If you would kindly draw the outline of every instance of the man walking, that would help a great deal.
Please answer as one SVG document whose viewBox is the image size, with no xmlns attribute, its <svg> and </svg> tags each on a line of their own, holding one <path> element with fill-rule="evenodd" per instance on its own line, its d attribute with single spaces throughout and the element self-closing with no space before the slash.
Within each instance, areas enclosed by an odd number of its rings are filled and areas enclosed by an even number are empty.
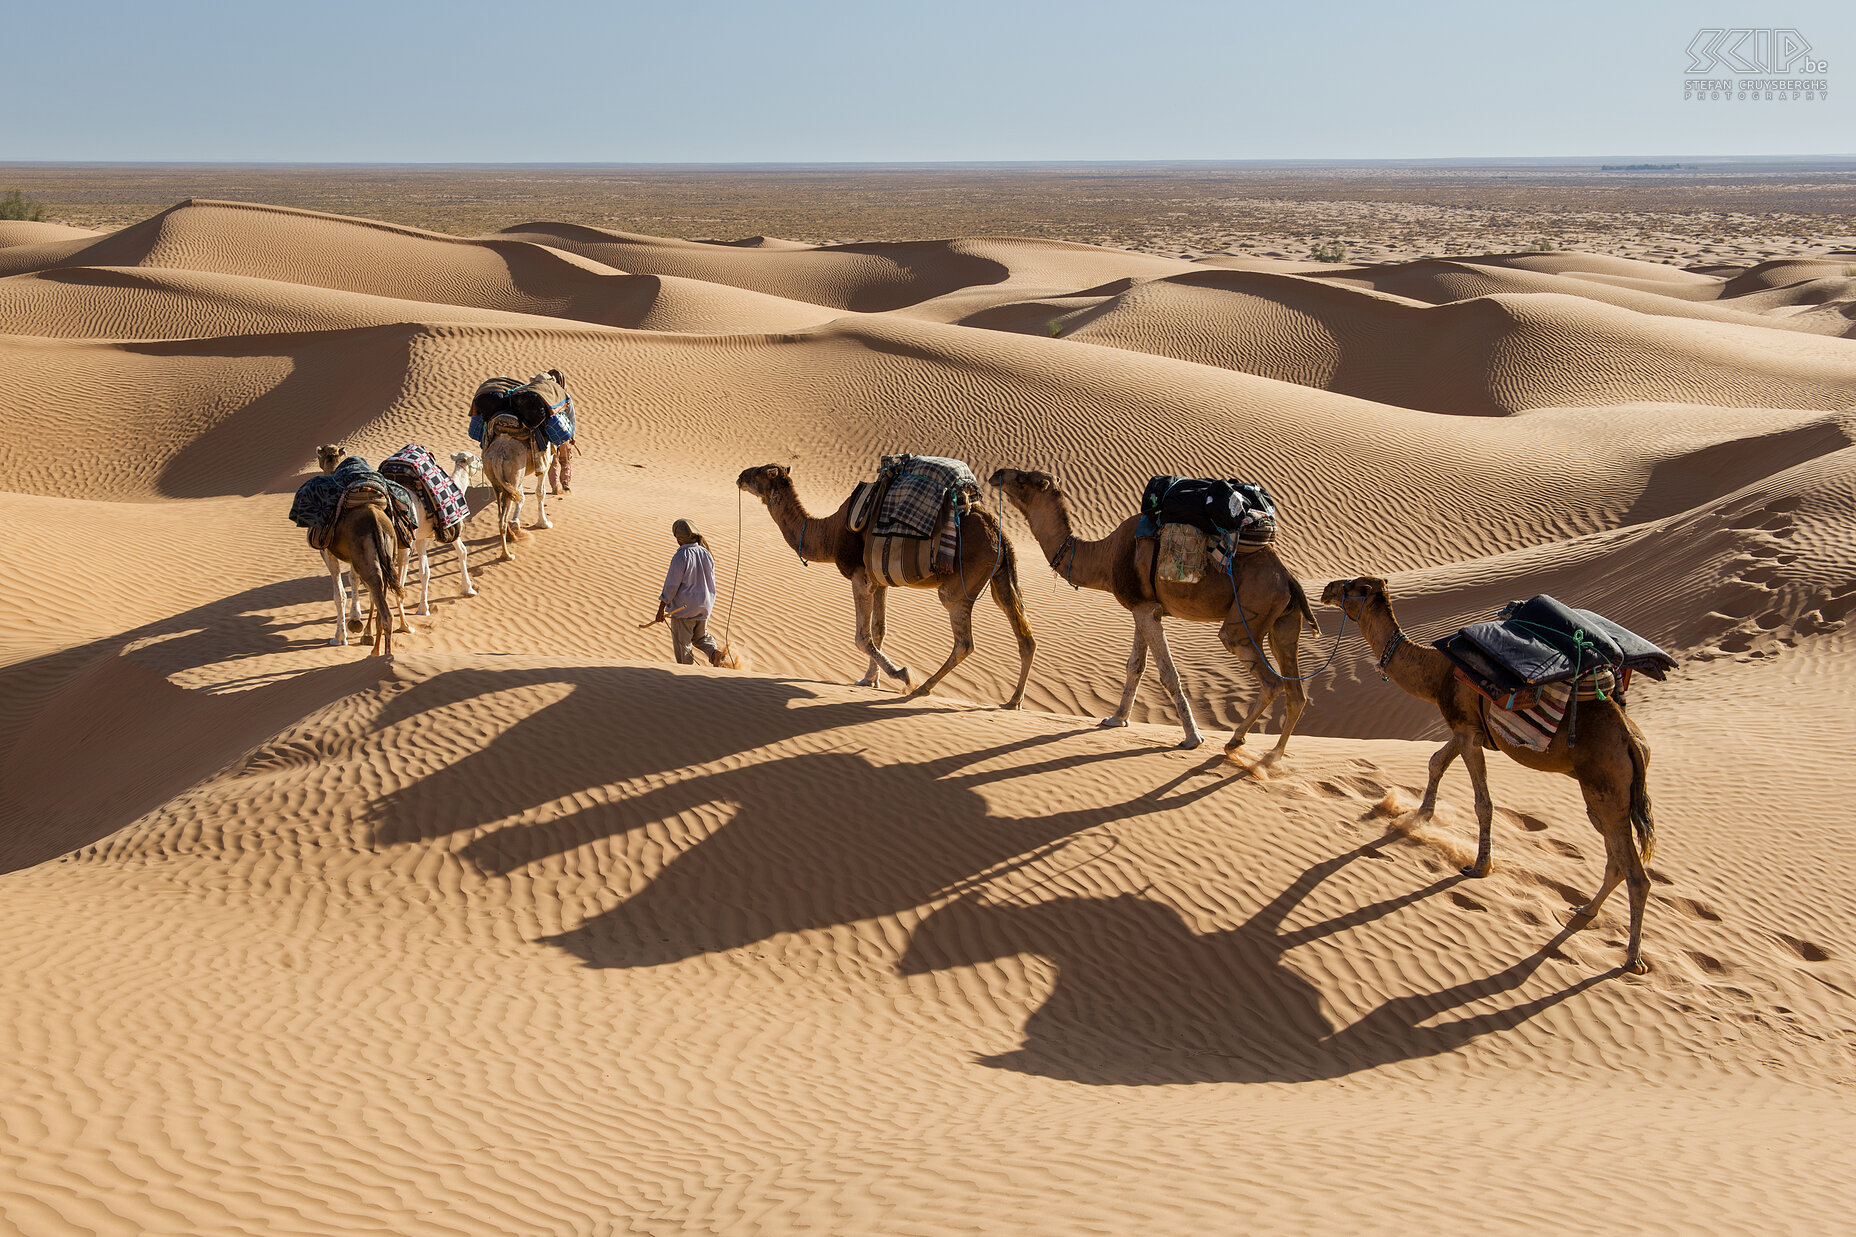
<svg viewBox="0 0 1856 1237">
<path fill-rule="evenodd" d="M 694 664 L 694 649 L 702 649 L 712 665 L 724 665 L 724 654 L 706 628 L 716 595 L 714 563 L 705 539 L 689 519 L 677 519 L 671 528 L 679 546 L 670 563 L 654 623 L 668 621 L 671 628 L 674 658 L 680 664 Z"/>
</svg>

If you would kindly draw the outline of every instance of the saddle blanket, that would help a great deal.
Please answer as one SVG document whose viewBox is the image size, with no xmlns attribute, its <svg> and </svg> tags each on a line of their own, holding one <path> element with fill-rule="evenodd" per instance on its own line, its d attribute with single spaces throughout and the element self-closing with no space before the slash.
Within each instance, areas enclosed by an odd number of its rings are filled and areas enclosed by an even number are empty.
<svg viewBox="0 0 1856 1237">
<path fill-rule="evenodd" d="M 945 512 L 940 531 L 937 538 L 932 568 L 937 575 L 951 576 L 957 573 L 959 560 L 962 513 L 957 503 L 950 501 L 945 506 Z"/>
<path fill-rule="evenodd" d="M 935 575 L 933 559 L 935 538 L 871 535 L 866 553 L 866 570 L 877 583 L 888 586 L 907 586 L 916 584 Z"/>
<path fill-rule="evenodd" d="M 951 500 L 959 510 L 971 505 L 979 490 L 977 479 L 965 463 L 951 458 L 900 455 L 883 457 L 878 473 L 889 480 L 879 505 L 873 532 L 879 536 L 898 536 L 935 539 L 943 524 L 943 507 Z"/>
<path fill-rule="evenodd" d="M 376 487 L 389 497 L 394 525 L 403 530 L 416 528 L 418 517 L 415 498 L 405 487 L 384 477 L 362 457 L 350 456 L 343 460 L 332 473 L 311 477 L 302 484 L 296 492 L 289 515 L 291 522 L 307 529 L 317 530 L 330 526 L 339 510 L 343 496 L 350 487 L 361 484 Z"/>
<path fill-rule="evenodd" d="M 868 523 L 877 489 L 876 483 L 865 481 L 857 484 L 850 499 L 847 519 L 849 528 L 854 532 L 861 532 Z"/>
<path fill-rule="evenodd" d="M 1511 708 L 1504 708 L 1492 701 L 1488 704 L 1485 715 L 1490 728 L 1512 744 L 1538 751 L 1546 751 L 1563 723 L 1572 694 L 1572 683 L 1565 681 L 1538 686 L 1530 699 Z M 1589 700 L 1608 697 L 1616 690 L 1618 680 L 1608 668 L 1602 668 L 1578 682 L 1579 700 Z"/>
<path fill-rule="evenodd" d="M 465 495 L 428 449 L 418 444 L 409 444 L 381 463 L 380 470 L 382 475 L 421 494 L 432 526 L 441 541 L 451 541 L 469 514 Z"/>
</svg>

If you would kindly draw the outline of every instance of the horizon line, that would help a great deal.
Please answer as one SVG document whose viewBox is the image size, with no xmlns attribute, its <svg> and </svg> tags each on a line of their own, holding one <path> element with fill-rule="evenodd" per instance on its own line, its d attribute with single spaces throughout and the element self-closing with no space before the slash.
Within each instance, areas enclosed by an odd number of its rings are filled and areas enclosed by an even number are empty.
<svg viewBox="0 0 1856 1237">
<path fill-rule="evenodd" d="M 894 170 L 1057 168 L 1222 168 L 1245 169 L 1501 167 L 1517 168 L 1594 165 L 1625 161 L 1706 165 L 1856 162 L 1856 153 L 1705 155 L 1616 153 L 1549 156 L 1457 156 L 1424 158 L 1182 159 L 833 160 L 636 161 L 476 161 L 156 159 L 104 160 L 0 160 L 0 168 L 278 168 L 539 169 L 776 170 L 851 169 Z"/>
</svg>

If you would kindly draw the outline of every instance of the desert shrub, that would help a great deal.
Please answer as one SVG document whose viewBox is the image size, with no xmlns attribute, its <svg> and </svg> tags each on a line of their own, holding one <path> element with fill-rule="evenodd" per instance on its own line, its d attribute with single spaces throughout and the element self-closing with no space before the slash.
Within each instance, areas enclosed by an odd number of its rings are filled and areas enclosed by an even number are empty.
<svg viewBox="0 0 1856 1237">
<path fill-rule="evenodd" d="M 39 221 L 43 219 L 43 206 L 34 200 L 25 198 L 18 189 L 7 191 L 5 195 L 0 197 L 0 220 L 14 220 Z"/>
<path fill-rule="evenodd" d="M 1543 237 L 1536 237 L 1528 246 L 1528 252 L 1554 252 L 1558 246 L 1551 238 Z"/>
<path fill-rule="evenodd" d="M 1317 244 L 1311 248 L 1310 259 L 1318 262 L 1337 263 L 1344 262 L 1347 256 L 1347 252 L 1344 246 L 1338 241 L 1326 241 Z"/>
</svg>

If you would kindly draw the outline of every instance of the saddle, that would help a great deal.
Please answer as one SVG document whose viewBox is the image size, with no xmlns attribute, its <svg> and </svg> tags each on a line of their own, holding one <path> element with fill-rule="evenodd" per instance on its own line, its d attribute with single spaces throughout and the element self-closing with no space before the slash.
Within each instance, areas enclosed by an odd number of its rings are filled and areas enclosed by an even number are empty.
<svg viewBox="0 0 1856 1237">
<path fill-rule="evenodd" d="M 342 491 L 331 518 L 325 524 L 308 529 L 307 539 L 311 548 L 320 551 L 327 549 L 342 515 L 352 509 L 363 507 L 377 507 L 386 509 L 395 531 L 396 538 L 403 544 L 411 545 L 416 533 L 416 524 L 408 526 L 399 508 L 385 488 L 370 481 L 362 481 L 351 485 Z"/>
<path fill-rule="evenodd" d="M 525 426 L 520 418 L 513 413 L 503 412 L 491 418 L 486 428 L 483 442 L 486 450 L 499 437 L 515 438 L 526 446 L 529 453 L 526 463 L 526 472 L 540 472 L 544 464 L 542 446 L 538 444 L 536 428 Z"/>
<path fill-rule="evenodd" d="M 1653 643 L 1594 612 L 1569 608 L 1547 594 L 1504 606 L 1495 621 L 1473 624 L 1433 643 L 1453 665 L 1455 678 L 1473 687 L 1486 701 L 1486 712 L 1492 727 L 1514 742 L 1543 751 L 1564 719 L 1574 725 L 1578 701 L 1613 698 L 1621 703 L 1635 672 L 1661 681 L 1677 661 Z"/>
</svg>

